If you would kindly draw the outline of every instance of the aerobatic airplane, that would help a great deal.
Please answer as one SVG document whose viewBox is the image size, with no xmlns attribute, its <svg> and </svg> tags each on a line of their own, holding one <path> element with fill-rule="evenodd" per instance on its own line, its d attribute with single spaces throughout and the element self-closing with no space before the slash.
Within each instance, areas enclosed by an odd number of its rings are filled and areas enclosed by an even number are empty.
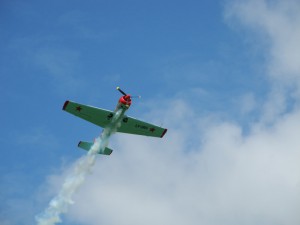
<svg viewBox="0 0 300 225">
<path fill-rule="evenodd" d="M 162 138 L 168 130 L 166 129 L 128 116 L 125 113 L 131 105 L 131 95 L 127 94 L 118 87 L 117 88 L 123 95 L 119 100 L 115 110 L 111 111 L 103 109 L 85 105 L 70 101 L 66 101 L 62 109 L 74 115 L 97 125 L 104 128 L 112 124 L 113 119 L 117 112 L 120 112 L 120 125 L 116 130 L 116 132 L 127 133 L 131 134 L 158 137 Z M 79 141 L 78 147 L 88 151 L 94 143 Z M 107 147 L 106 148 L 98 152 L 99 154 L 110 155 L 113 150 Z"/>
</svg>

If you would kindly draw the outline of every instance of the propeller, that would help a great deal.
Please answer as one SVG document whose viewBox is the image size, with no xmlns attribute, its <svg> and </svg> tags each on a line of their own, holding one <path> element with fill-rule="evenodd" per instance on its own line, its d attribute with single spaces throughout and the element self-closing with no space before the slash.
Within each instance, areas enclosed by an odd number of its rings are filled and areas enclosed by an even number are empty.
<svg viewBox="0 0 300 225">
<path fill-rule="evenodd" d="M 139 95 L 135 96 L 131 96 L 131 98 L 139 98 L 140 100 L 141 96 Z"/>
<path fill-rule="evenodd" d="M 127 95 L 125 92 L 120 89 L 120 87 L 115 88 L 125 96 Z"/>
<path fill-rule="evenodd" d="M 125 92 L 120 89 L 120 87 L 117 87 L 116 89 L 125 96 L 127 95 Z M 130 96 L 130 98 L 139 98 L 140 100 L 141 96 L 139 95 L 135 95 L 137 96 Z"/>
</svg>

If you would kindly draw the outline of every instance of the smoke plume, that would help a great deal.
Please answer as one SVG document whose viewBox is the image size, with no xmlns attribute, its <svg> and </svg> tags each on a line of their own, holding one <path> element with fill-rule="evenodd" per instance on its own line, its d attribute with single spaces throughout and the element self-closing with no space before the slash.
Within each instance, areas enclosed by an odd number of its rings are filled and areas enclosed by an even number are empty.
<svg viewBox="0 0 300 225">
<path fill-rule="evenodd" d="M 91 148 L 86 155 L 79 159 L 75 165 L 73 172 L 66 178 L 59 193 L 50 201 L 48 208 L 46 208 L 44 212 L 36 216 L 36 220 L 38 225 L 53 225 L 57 223 L 61 222 L 60 214 L 67 212 L 69 205 L 73 204 L 72 197 L 77 190 L 83 183 L 85 179 L 87 174 L 95 163 L 96 156 L 99 151 L 103 150 L 107 147 L 110 136 L 113 134 L 120 125 L 120 119 L 122 114 L 122 110 L 118 110 L 115 115 L 110 125 L 104 129 L 100 137 L 97 138 Z"/>
</svg>

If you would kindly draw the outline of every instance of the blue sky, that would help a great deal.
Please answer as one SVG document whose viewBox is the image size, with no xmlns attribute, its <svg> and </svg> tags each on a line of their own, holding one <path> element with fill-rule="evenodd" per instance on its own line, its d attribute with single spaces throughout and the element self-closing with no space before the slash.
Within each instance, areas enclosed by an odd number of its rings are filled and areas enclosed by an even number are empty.
<svg viewBox="0 0 300 225">
<path fill-rule="evenodd" d="M 127 114 L 163 125 L 169 129 L 164 139 L 155 140 L 116 134 L 110 142 L 115 151 L 111 157 L 99 157 L 93 171 L 75 197 L 75 203 L 63 218 L 63 224 L 183 224 L 194 224 L 200 221 L 204 224 L 288 224 L 299 224 L 299 167 L 295 159 L 299 159 L 298 141 L 294 134 L 298 132 L 300 70 L 299 66 L 300 6 L 297 1 L 192 1 L 133 1 L 118 1 L 4 1 L 0 2 L 0 49 L 0 86 L 2 112 L 0 182 L 0 223 L 5 225 L 34 224 L 34 216 L 44 210 L 52 197 L 58 192 L 63 180 L 75 161 L 86 153 L 77 149 L 77 141 L 82 140 L 91 140 L 99 134 L 101 129 L 61 111 L 62 105 L 66 99 L 113 110 L 120 95 L 115 89 L 117 85 L 133 95 L 143 95 L 141 100 L 136 99 Z M 286 210 L 281 210 L 273 206 L 281 202 Z M 262 200 L 253 201 L 255 196 L 260 196 Z M 129 207 L 137 211 L 135 215 L 130 212 Z M 268 193 L 269 188 L 274 188 L 274 193 Z M 216 187 L 224 186 L 224 191 Z M 234 187 L 240 187 L 236 193 Z M 97 209 L 104 213 L 97 214 Z"/>
</svg>

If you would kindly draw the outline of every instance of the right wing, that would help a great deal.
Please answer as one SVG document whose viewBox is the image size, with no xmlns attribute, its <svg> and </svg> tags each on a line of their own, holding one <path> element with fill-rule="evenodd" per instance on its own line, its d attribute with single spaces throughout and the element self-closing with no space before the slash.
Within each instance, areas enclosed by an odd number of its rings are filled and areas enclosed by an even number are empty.
<svg viewBox="0 0 300 225">
<path fill-rule="evenodd" d="M 167 129 L 160 127 L 156 125 L 139 120 L 135 118 L 131 117 L 125 115 L 122 120 L 122 124 L 117 130 L 117 132 L 127 133 L 131 134 L 147 136 L 155 137 L 159 137 L 162 138 L 165 134 L 167 131 Z"/>
</svg>

